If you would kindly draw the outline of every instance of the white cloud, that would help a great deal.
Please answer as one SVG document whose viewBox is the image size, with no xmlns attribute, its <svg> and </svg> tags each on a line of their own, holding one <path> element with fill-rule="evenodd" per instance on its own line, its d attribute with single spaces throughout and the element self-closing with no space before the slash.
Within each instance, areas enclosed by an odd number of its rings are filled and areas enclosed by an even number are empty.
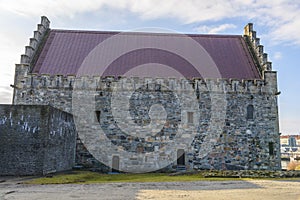
<svg viewBox="0 0 300 200">
<path fill-rule="evenodd" d="M 215 22 L 226 19 L 243 18 L 246 20 L 251 20 L 262 26 L 266 26 L 270 31 L 267 33 L 272 40 L 280 43 L 285 42 L 300 45 L 300 28 L 300 2 L 295 0 L 292 1 L 280 0 L 271 1 L 267 0 L 231 0 L 227 1 L 219 0 L 202 1 L 194 0 L 188 0 L 184 1 L 178 0 L 124 0 L 84 0 L 86 1 L 76 0 L 71 1 L 65 0 L 30 0 L 0 0 L 0 10 L 9 11 L 19 15 L 30 17 L 35 16 L 46 15 L 50 17 L 67 17 L 71 18 L 77 14 L 84 13 L 89 13 L 104 10 L 108 8 L 114 9 L 117 11 L 111 15 L 118 14 L 117 10 L 128 11 L 138 16 L 142 19 L 147 19 L 170 18 L 177 19 L 182 23 L 190 23 Z M 207 26 L 208 32 L 220 32 L 226 28 L 220 26 L 220 30 L 212 30 Z"/>
<path fill-rule="evenodd" d="M 274 59 L 276 60 L 280 60 L 282 57 L 282 53 L 280 52 L 275 52 L 273 56 Z"/>
<path fill-rule="evenodd" d="M 198 27 L 197 29 L 196 27 L 196 31 L 200 32 L 201 33 L 215 34 L 218 33 L 223 32 L 228 29 L 231 29 L 236 28 L 236 25 L 232 24 L 221 24 L 223 25 L 215 26 L 206 26 L 206 25 Z"/>
</svg>

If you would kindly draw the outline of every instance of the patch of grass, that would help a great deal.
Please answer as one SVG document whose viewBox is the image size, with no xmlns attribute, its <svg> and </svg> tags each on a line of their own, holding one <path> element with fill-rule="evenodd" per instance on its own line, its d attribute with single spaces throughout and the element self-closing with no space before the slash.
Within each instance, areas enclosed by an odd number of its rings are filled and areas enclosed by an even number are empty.
<svg viewBox="0 0 300 200">
<path fill-rule="evenodd" d="M 214 178 L 216 177 L 209 178 L 205 178 L 200 174 L 188 174 L 176 176 L 171 176 L 167 174 L 163 173 L 155 173 L 133 174 L 102 174 L 94 172 L 84 171 L 75 171 L 74 173 L 68 174 L 59 174 L 52 177 L 45 177 L 33 179 L 23 183 L 28 184 L 59 184 L 82 183 L 86 184 L 95 183 L 103 183 L 126 182 L 172 182 L 177 181 L 181 182 L 188 181 L 218 181 L 241 180 L 249 180 L 249 178 Z"/>
<path fill-rule="evenodd" d="M 189 181 L 234 181 L 241 180 L 245 181 L 254 180 L 267 180 L 290 181 L 299 181 L 299 177 L 281 178 L 262 177 L 240 178 L 232 176 L 232 177 L 229 176 L 221 177 L 225 175 L 224 172 L 213 173 L 207 172 L 188 173 L 176 175 L 173 174 L 172 176 L 166 173 L 154 173 L 132 174 L 102 174 L 94 172 L 86 171 L 72 171 L 61 174 L 56 174 L 51 177 L 46 177 L 38 178 L 23 182 L 25 184 L 80 184 L 103 183 L 128 182 L 174 182 L 176 181 L 180 182 Z M 211 176 L 208 175 L 211 174 Z"/>
</svg>

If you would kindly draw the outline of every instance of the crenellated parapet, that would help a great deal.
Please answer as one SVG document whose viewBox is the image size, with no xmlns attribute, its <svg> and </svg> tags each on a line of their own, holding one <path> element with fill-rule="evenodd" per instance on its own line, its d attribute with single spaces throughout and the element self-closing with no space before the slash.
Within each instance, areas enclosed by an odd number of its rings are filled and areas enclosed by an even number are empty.
<svg viewBox="0 0 300 200">
<path fill-rule="evenodd" d="M 277 87 L 276 72 L 269 71 L 264 73 L 265 79 L 246 80 L 230 79 L 205 79 L 195 78 L 191 79 L 163 78 L 153 78 L 147 77 L 143 78 L 139 77 L 117 77 L 119 78 L 111 77 L 89 76 L 83 76 L 77 77 L 74 75 L 62 76 L 64 75 L 35 74 L 31 73 L 21 79 L 18 86 L 19 90 L 29 89 L 40 90 L 40 89 L 51 90 L 55 89 L 59 91 L 68 90 L 84 90 L 91 91 L 112 90 L 116 89 L 121 90 L 135 90 L 144 86 L 151 90 L 157 90 L 156 85 L 162 85 L 158 90 L 191 91 L 211 92 L 234 93 L 277 93 Z"/>
<path fill-rule="evenodd" d="M 264 76 L 264 72 L 267 71 L 272 71 L 272 64 L 269 60 L 268 62 L 268 54 L 264 52 L 264 46 L 260 44 L 260 37 L 259 39 L 256 35 L 256 31 L 253 30 L 253 25 L 252 23 L 248 23 L 244 28 L 244 36 L 248 44 L 250 50 L 252 54 L 254 60 L 262 76 Z"/>
</svg>

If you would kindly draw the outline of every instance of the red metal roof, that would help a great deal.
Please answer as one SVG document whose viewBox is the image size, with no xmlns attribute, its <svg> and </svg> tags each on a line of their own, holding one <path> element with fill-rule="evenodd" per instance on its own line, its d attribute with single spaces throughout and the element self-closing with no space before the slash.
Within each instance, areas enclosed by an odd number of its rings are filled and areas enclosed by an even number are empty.
<svg viewBox="0 0 300 200">
<path fill-rule="evenodd" d="M 51 30 L 48 37 L 32 70 L 33 73 L 54 75 L 58 74 L 63 75 L 77 74 L 111 76 L 150 76 L 169 77 L 176 76 L 176 72 L 186 77 L 219 78 L 252 79 L 259 79 L 260 76 L 249 52 L 243 37 L 235 35 L 207 35 L 191 34 L 183 35 L 179 34 L 141 33 L 130 33 L 91 31 Z M 210 71 L 217 69 L 218 73 L 210 73 Z M 188 38 L 188 40 L 179 41 L 183 38 Z M 86 69 L 91 67 L 99 69 Z M 197 44 L 200 49 L 198 54 Z M 215 65 L 216 69 L 212 69 Z"/>
</svg>

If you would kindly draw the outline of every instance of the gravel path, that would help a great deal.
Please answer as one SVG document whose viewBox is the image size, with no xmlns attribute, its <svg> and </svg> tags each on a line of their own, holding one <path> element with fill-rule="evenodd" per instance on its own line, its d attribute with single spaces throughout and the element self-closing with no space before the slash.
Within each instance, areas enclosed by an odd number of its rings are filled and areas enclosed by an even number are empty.
<svg viewBox="0 0 300 200">
<path fill-rule="evenodd" d="M 10 179 L 0 184 L 0 199 L 13 200 L 39 200 L 43 199 L 60 200 L 81 199 L 96 200 L 131 200 L 135 199 L 142 200 L 170 200 L 188 199 L 190 200 L 209 199 L 235 200 L 233 199 L 252 200 L 254 199 L 275 200 L 279 199 L 284 200 L 300 200 L 300 181 L 268 181 L 264 180 L 246 181 L 222 181 L 218 182 L 214 181 L 184 182 L 150 183 L 121 183 L 99 184 L 76 184 L 54 185 L 29 185 L 17 184 L 23 180 L 17 179 Z"/>
</svg>

